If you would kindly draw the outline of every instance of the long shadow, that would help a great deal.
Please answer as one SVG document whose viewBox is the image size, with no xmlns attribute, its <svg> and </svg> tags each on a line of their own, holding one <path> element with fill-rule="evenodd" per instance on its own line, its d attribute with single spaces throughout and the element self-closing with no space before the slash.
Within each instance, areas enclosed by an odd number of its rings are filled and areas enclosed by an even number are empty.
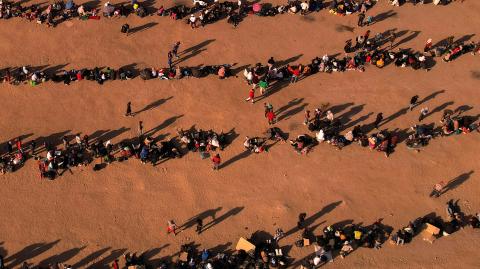
<svg viewBox="0 0 480 269">
<path fill-rule="evenodd" d="M 86 248 L 86 246 L 84 246 L 80 248 L 74 248 L 52 256 L 39 262 L 40 265 L 45 265 L 47 266 L 51 264 L 62 263 L 64 263 L 76 256 L 80 251 Z"/>
<path fill-rule="evenodd" d="M 72 268 L 86 268 L 87 265 L 100 257 L 109 250 L 111 249 L 110 247 L 106 247 L 106 248 L 101 249 L 94 252 L 88 255 L 76 263 L 72 265 Z"/>
<path fill-rule="evenodd" d="M 233 76 L 239 76 L 237 75 L 247 68 L 251 66 L 250 64 L 246 64 L 246 65 L 239 66 L 231 69 L 230 71 Z M 232 67 L 236 65 L 235 63 Z"/>
<path fill-rule="evenodd" d="M 71 130 L 67 130 L 67 131 L 60 132 L 52 134 L 46 137 L 41 137 L 37 138 L 37 145 L 39 145 L 38 149 L 36 151 L 37 153 L 41 153 L 47 150 L 46 146 L 52 148 L 54 148 L 58 146 L 62 143 L 61 141 L 62 137 L 66 135 L 71 132 Z"/>
<path fill-rule="evenodd" d="M 378 23 L 387 19 L 391 17 L 397 17 L 397 13 L 393 10 L 391 10 L 384 12 L 380 13 L 373 18 L 373 23 L 370 25 Z"/>
<path fill-rule="evenodd" d="M 416 38 L 421 32 L 422 31 L 413 31 L 411 34 L 402 39 L 397 43 L 394 46 L 394 48 L 399 46 L 412 40 Z"/>
<path fill-rule="evenodd" d="M 175 121 L 184 116 L 183 113 L 182 115 L 174 116 L 167 119 L 159 125 L 144 133 L 146 134 L 143 135 L 148 136 L 152 136 L 159 131 L 169 126 L 174 123 L 175 123 Z"/>
<path fill-rule="evenodd" d="M 430 111 L 424 118 L 426 118 L 438 112 L 440 112 L 447 108 L 449 106 L 454 104 L 454 102 L 452 101 L 448 101 L 450 102 L 446 102 Z"/>
<path fill-rule="evenodd" d="M 196 56 L 202 52 L 202 51 L 206 51 L 206 49 L 205 47 L 216 40 L 217 39 L 211 39 L 202 42 L 183 51 L 179 53 L 180 59 L 177 60 L 172 63 L 177 64 L 179 64 L 191 58 Z"/>
<path fill-rule="evenodd" d="M 396 119 L 401 116 L 406 114 L 409 110 L 408 108 L 403 108 L 398 111 L 384 119 L 379 125 L 380 126 L 382 126 Z"/>
<path fill-rule="evenodd" d="M 338 206 L 342 203 L 342 201 L 338 201 L 327 205 L 324 207 L 319 211 L 313 215 L 305 219 L 304 226 L 307 227 L 311 225 L 318 219 L 324 215 L 332 211 Z M 296 226 L 285 232 L 285 237 L 299 231 L 299 228 Z"/>
<path fill-rule="evenodd" d="M 451 36 L 447 37 L 439 41 L 432 46 L 432 49 L 434 49 L 440 46 L 446 46 L 448 45 L 448 41 L 449 39 L 453 39 L 454 37 L 455 36 Z"/>
<path fill-rule="evenodd" d="M 85 7 L 89 10 L 91 10 L 96 9 L 100 7 L 101 1 L 99 0 L 93 0 L 91 1 L 90 1 L 83 3 L 84 7 Z"/>
<path fill-rule="evenodd" d="M 454 41 L 454 44 L 461 44 L 468 41 L 473 37 L 476 35 L 474 34 L 468 34 L 470 35 L 465 35 L 458 39 L 459 40 Z"/>
<path fill-rule="evenodd" d="M 361 123 L 366 120 L 372 115 L 375 113 L 371 112 L 367 114 L 358 118 L 358 119 L 351 121 L 344 125 L 343 126 L 341 129 L 342 130 L 347 130 L 347 129 L 355 126 Z"/>
<path fill-rule="evenodd" d="M 205 225 L 203 231 L 204 232 L 209 229 L 222 222 L 230 217 L 234 216 L 240 213 L 244 208 L 243 206 L 241 207 L 236 207 L 230 210 L 224 214 L 213 220 Z"/>
<path fill-rule="evenodd" d="M 290 58 L 283 60 L 277 61 L 276 66 L 281 67 L 291 63 L 295 62 L 300 59 L 303 55 L 304 54 L 301 54 L 294 56 Z"/>
<path fill-rule="evenodd" d="M 170 245 L 171 244 L 166 244 L 162 246 L 161 247 L 148 250 L 140 254 L 139 258 L 147 265 L 147 268 L 159 268 L 162 258 L 156 259 L 153 258 L 160 253 L 162 249 L 168 248 Z"/>
<path fill-rule="evenodd" d="M 129 30 L 128 34 L 134 34 L 152 28 L 159 24 L 156 22 L 150 22 L 143 25 L 135 27 Z"/>
<path fill-rule="evenodd" d="M 224 168 L 236 162 L 246 158 L 251 155 L 251 152 L 247 150 L 244 151 L 229 159 L 221 164 L 219 168 L 223 169 Z"/>
<path fill-rule="evenodd" d="M 418 106 L 427 102 L 433 99 L 438 95 L 445 92 L 445 90 L 441 90 L 434 92 L 431 94 L 427 96 L 418 102 L 416 106 Z"/>
<path fill-rule="evenodd" d="M 62 64 L 54 66 L 51 66 L 44 69 L 43 72 L 47 75 L 51 76 L 58 73 L 61 70 L 67 66 L 68 66 L 69 63 L 65 63 L 67 64 Z"/>
<path fill-rule="evenodd" d="M 28 246 L 16 253 L 10 256 L 5 258 L 4 262 L 7 264 L 9 268 L 13 268 L 23 263 L 24 261 L 32 259 L 38 256 L 47 251 L 57 244 L 60 240 L 58 240 L 48 243 L 38 243 Z"/>
<path fill-rule="evenodd" d="M 255 100 L 257 102 L 262 100 L 280 91 L 284 88 L 288 86 L 290 84 L 289 80 L 279 80 L 274 83 L 273 83 L 266 93 Z"/>
<path fill-rule="evenodd" d="M 365 105 L 366 104 L 362 104 L 350 108 L 350 110 L 337 117 L 341 122 L 343 126 L 344 125 L 351 121 L 351 118 L 362 111 Z"/>
<path fill-rule="evenodd" d="M 473 109 L 473 107 L 468 105 L 462 105 L 458 107 L 454 110 L 454 113 L 463 113 L 469 111 Z"/>
<path fill-rule="evenodd" d="M 139 114 L 146 111 L 154 109 L 165 103 L 167 101 L 173 98 L 173 96 L 171 96 L 167 98 L 163 98 L 155 101 L 149 104 L 140 110 L 136 112 L 133 113 L 135 114 Z"/>
<path fill-rule="evenodd" d="M 17 138 L 21 138 L 20 139 L 24 145 L 25 139 L 34 135 L 33 133 L 29 133 L 29 134 L 20 135 L 19 137 L 16 137 L 8 140 L 0 144 L 0 151 L 1 153 L 3 149 L 5 149 L 9 141 L 12 141 L 14 143 Z M 4 154 L 0 154 L 1 157 Z M 7 153 L 7 152 L 8 151 L 4 152 Z"/>
<path fill-rule="evenodd" d="M 346 103 L 338 105 L 333 106 L 329 108 L 326 109 L 329 110 L 335 115 L 336 114 L 337 114 L 351 106 L 355 104 L 351 102 L 350 103 Z"/>
<path fill-rule="evenodd" d="M 117 250 L 112 250 L 108 256 L 106 257 L 105 257 L 99 261 L 94 263 L 87 267 L 87 268 L 96 269 L 109 269 L 111 268 L 110 264 L 124 254 L 127 250 L 128 249 L 115 249 Z"/>
<path fill-rule="evenodd" d="M 285 105 L 281 107 L 277 110 L 275 112 L 276 115 L 278 115 L 284 111 L 294 106 L 299 105 L 302 101 L 303 103 L 304 98 L 296 98 L 290 101 Z"/>
<path fill-rule="evenodd" d="M 139 71 L 137 67 L 137 63 L 133 63 L 120 67 L 120 69 L 122 69 L 126 71 L 128 70 L 128 71 L 132 72 L 132 79 L 136 78 L 139 74 Z"/>
<path fill-rule="evenodd" d="M 442 190 L 442 194 L 443 194 L 456 188 L 468 180 L 474 172 L 472 169 L 471 171 L 462 174 L 448 182 L 444 188 Z"/>
<path fill-rule="evenodd" d="M 200 213 L 194 216 L 189 219 L 183 224 L 178 228 L 184 230 L 194 226 L 196 224 L 196 220 L 198 219 L 202 219 L 202 220 L 208 217 L 212 218 L 214 221 L 216 213 L 223 209 L 221 208 L 223 207 L 217 207 L 219 208 L 211 209 L 207 210 Z"/>
<path fill-rule="evenodd" d="M 121 135 L 121 134 L 126 132 L 130 130 L 130 128 L 122 127 L 116 130 L 98 130 L 93 133 L 94 134 L 89 135 L 89 139 L 92 144 L 101 140 L 105 142 L 114 138 Z"/>
<path fill-rule="evenodd" d="M 287 111 L 278 117 L 278 121 L 280 121 L 284 119 L 287 119 L 303 111 L 308 105 L 308 103 L 303 103 L 303 104 L 297 107 L 291 109 Z"/>
</svg>

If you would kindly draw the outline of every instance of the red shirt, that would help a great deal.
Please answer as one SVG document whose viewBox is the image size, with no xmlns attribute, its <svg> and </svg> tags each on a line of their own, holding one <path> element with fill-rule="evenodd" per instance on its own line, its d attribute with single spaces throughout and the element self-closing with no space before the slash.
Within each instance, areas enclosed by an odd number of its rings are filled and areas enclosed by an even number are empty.
<svg viewBox="0 0 480 269">
<path fill-rule="evenodd" d="M 275 116 L 274 112 L 270 111 L 266 113 L 268 114 L 266 115 L 268 120 L 270 120 L 270 121 L 274 120 L 276 116 Z"/>
<path fill-rule="evenodd" d="M 216 164 L 220 164 L 221 160 L 220 157 L 215 156 L 215 157 L 212 158 L 212 162 Z"/>
<path fill-rule="evenodd" d="M 254 98 L 254 89 L 251 89 L 249 92 L 249 96 L 250 98 Z"/>
</svg>

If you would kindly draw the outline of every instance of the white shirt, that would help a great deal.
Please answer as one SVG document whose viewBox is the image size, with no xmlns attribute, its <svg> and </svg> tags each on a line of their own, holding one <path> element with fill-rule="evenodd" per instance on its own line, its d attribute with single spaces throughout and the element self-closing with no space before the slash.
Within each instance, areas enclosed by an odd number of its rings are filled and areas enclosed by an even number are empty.
<svg viewBox="0 0 480 269">
<path fill-rule="evenodd" d="M 302 10 L 308 10 L 309 6 L 309 4 L 305 2 L 302 2 L 301 5 Z"/>
</svg>

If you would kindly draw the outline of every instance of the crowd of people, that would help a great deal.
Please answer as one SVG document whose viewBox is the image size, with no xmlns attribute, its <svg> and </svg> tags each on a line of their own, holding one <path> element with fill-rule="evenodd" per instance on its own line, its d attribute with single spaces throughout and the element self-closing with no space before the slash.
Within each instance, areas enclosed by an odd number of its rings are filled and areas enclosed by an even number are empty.
<svg viewBox="0 0 480 269">
<path fill-rule="evenodd" d="M 200 27 L 225 19 L 235 27 L 248 15 L 269 16 L 275 16 L 279 14 L 297 14 L 304 15 L 326 9 L 331 13 L 344 16 L 354 13 L 364 14 L 359 17 L 364 17 L 367 10 L 376 4 L 377 0 L 334 0 L 328 3 L 321 0 L 289 0 L 283 5 L 274 5 L 270 3 L 261 3 L 254 1 L 250 2 L 242 0 L 221 2 L 217 0 L 193 0 L 193 5 L 177 4 L 170 7 L 152 7 L 148 1 L 133 0 L 129 3 L 123 3 L 113 4 L 107 1 L 101 8 L 95 4 L 77 4 L 72 0 L 65 1 L 61 0 L 48 5 L 36 4 L 25 5 L 21 2 L 2 0 L 0 4 L 0 18 L 7 19 L 18 17 L 41 24 L 53 27 L 65 21 L 75 18 L 82 20 L 99 20 L 102 16 L 107 18 L 124 17 L 134 14 L 140 17 L 144 17 L 152 15 L 167 16 L 174 20 L 183 20 L 193 28 Z M 435 0 L 433 4 L 448 4 L 452 0 Z M 389 0 L 392 5 L 399 6 L 404 2 L 401 0 Z M 414 4 L 423 3 L 423 0 L 412 0 Z M 373 16 L 367 16 L 371 20 Z"/>
<path fill-rule="evenodd" d="M 235 249 L 200 249 L 193 243 L 183 244 L 175 257 L 163 258 L 153 263 L 144 254 L 128 253 L 124 254 L 122 259 L 114 257 L 110 267 L 114 269 L 126 268 L 133 269 L 157 268 L 162 269 L 174 268 L 187 269 L 270 268 L 279 268 L 298 267 L 304 269 L 318 268 L 339 258 L 346 258 L 359 248 L 366 248 L 380 250 L 385 243 L 389 242 L 393 245 L 402 245 L 410 243 L 416 236 L 421 235 L 425 241 L 432 242 L 468 227 L 474 230 L 480 229 L 480 214 L 466 215 L 461 209 L 457 201 L 451 200 L 446 203 L 446 220 L 434 213 L 413 220 L 406 226 L 396 231 L 380 219 L 369 225 L 347 221 L 340 222 L 328 225 L 323 229 L 321 234 L 315 234 L 312 228 L 306 220 L 307 213 L 300 213 L 296 227 L 298 239 L 293 246 L 301 248 L 313 248 L 313 252 L 305 257 L 296 260 L 289 256 L 287 250 L 291 247 L 282 243 L 289 234 L 285 233 L 282 228 L 277 228 L 274 235 L 264 231 L 255 231 L 249 238 L 239 240 L 247 241 L 248 249 L 238 244 Z M 24 261 L 21 268 L 26 269 L 38 268 L 43 269 L 77 269 L 71 265 L 65 263 L 43 264 L 36 266 Z M 178 228 L 173 220 L 168 221 L 167 233 L 175 234 Z M 197 217 L 195 231 L 200 235 L 203 231 L 203 219 Z M 4 259 L 9 257 L 0 256 L 0 268 L 9 268 Z"/>
</svg>

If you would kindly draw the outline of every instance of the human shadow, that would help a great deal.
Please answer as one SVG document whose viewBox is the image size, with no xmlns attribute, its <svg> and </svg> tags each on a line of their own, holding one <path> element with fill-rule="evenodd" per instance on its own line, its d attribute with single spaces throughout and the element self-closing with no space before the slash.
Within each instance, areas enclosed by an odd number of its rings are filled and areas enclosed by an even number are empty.
<svg viewBox="0 0 480 269">
<path fill-rule="evenodd" d="M 247 68 L 251 66 L 250 64 L 246 64 L 246 65 L 239 66 L 234 68 L 231 68 L 230 71 L 233 76 L 238 76 L 238 74 Z M 236 62 L 233 66 L 231 67 L 236 66 Z"/>
<path fill-rule="evenodd" d="M 173 62 L 174 64 L 178 64 L 183 62 L 187 60 L 200 54 L 201 52 L 206 50 L 205 47 L 216 40 L 217 39 L 209 39 L 189 48 L 186 49 L 178 53 L 179 57 L 181 58 Z"/>
<path fill-rule="evenodd" d="M 100 257 L 109 250 L 111 249 L 111 247 L 107 247 L 102 249 L 101 249 L 91 253 L 76 263 L 72 265 L 72 268 L 86 268 L 88 264 L 94 261 Z"/>
<path fill-rule="evenodd" d="M 403 108 L 398 111 L 394 113 L 386 118 L 378 125 L 379 127 L 384 125 L 396 119 L 401 116 L 406 114 L 409 110 L 408 108 Z"/>
<path fill-rule="evenodd" d="M 327 110 L 330 110 L 334 115 L 339 113 L 351 106 L 355 104 L 351 102 L 347 103 L 346 103 L 338 105 L 331 106 L 330 108 L 327 108 Z"/>
<path fill-rule="evenodd" d="M 414 106 L 418 106 L 427 102 L 433 99 L 438 95 L 445 92 L 445 90 L 438 90 L 440 91 L 436 91 L 429 95 L 423 98 L 422 100 L 418 101 L 416 105 Z"/>
<path fill-rule="evenodd" d="M 149 104 L 140 110 L 133 113 L 136 115 L 146 111 L 154 109 L 160 106 L 166 102 L 167 101 L 173 98 L 173 96 L 171 96 L 167 98 L 163 98 L 155 101 Z"/>
<path fill-rule="evenodd" d="M 215 219 L 206 224 L 203 228 L 202 232 L 204 232 L 220 223 L 224 221 L 230 217 L 232 217 L 240 213 L 244 208 L 243 206 L 241 207 L 236 207 L 232 209 Z"/>
<path fill-rule="evenodd" d="M 275 112 L 276 115 L 278 115 L 284 111 L 303 102 L 304 98 L 295 98 L 290 101 L 285 105 L 281 107 L 277 110 Z"/>
<path fill-rule="evenodd" d="M 449 106 L 454 104 L 454 102 L 452 101 L 448 101 L 450 102 L 446 102 L 430 111 L 427 115 L 425 115 L 424 119 L 436 113 L 441 112 Z"/>
<path fill-rule="evenodd" d="M 164 245 L 158 248 L 156 248 L 150 249 L 140 254 L 139 258 L 141 259 L 146 266 L 147 264 L 147 268 L 159 268 L 160 265 L 163 259 L 162 258 L 156 259 L 154 259 L 155 256 L 159 254 L 162 250 L 163 249 L 167 248 L 171 245 L 167 243 L 167 244 Z"/>
<path fill-rule="evenodd" d="M 454 44 L 461 44 L 468 41 L 476 35 L 474 34 L 468 34 L 470 35 L 465 35 L 461 37 L 457 40 L 454 41 Z"/>
<path fill-rule="evenodd" d="M 85 268 L 94 269 L 109 269 L 111 268 L 110 264 L 117 259 L 123 255 L 127 250 L 128 249 L 114 249 L 116 250 L 112 250 L 109 255 L 94 263 L 87 267 Z"/>
<path fill-rule="evenodd" d="M 211 209 L 207 210 L 200 213 L 194 216 L 189 219 L 183 224 L 178 228 L 184 230 L 185 230 L 192 227 L 196 224 L 196 220 L 198 219 L 202 219 L 202 220 L 209 217 L 215 220 L 216 213 L 223 209 L 221 208 L 223 207 L 217 207 L 219 208 Z"/>
<path fill-rule="evenodd" d="M 350 110 L 337 117 L 341 122 L 343 126 L 344 125 L 351 121 L 352 117 L 361 112 L 365 106 L 365 104 L 361 104 L 361 105 L 354 106 L 350 108 Z"/>
<path fill-rule="evenodd" d="M 50 249 L 56 245 L 61 240 L 57 240 L 52 242 L 46 243 L 39 243 L 33 244 L 28 246 L 16 253 L 10 256 L 6 257 L 4 261 L 8 266 L 10 268 L 14 268 L 19 265 L 23 263 L 23 262 L 34 258 L 42 254 Z"/>
<path fill-rule="evenodd" d="M 383 21 L 391 17 L 397 17 L 397 13 L 393 10 L 388 10 L 390 11 L 383 12 L 378 14 L 373 17 L 373 22 L 369 25 L 372 25 Z"/>
<path fill-rule="evenodd" d="M 462 174 L 448 182 L 442 190 L 441 194 L 443 194 L 456 188 L 468 180 L 474 172 L 472 169 L 471 171 Z"/>
<path fill-rule="evenodd" d="M 369 113 L 358 118 L 354 120 L 349 122 L 342 127 L 341 130 L 347 130 L 347 129 L 355 126 L 361 123 L 366 120 L 372 115 L 374 114 L 373 112 L 369 112 Z"/>
<path fill-rule="evenodd" d="M 131 64 L 125 65 L 119 68 L 120 69 L 127 71 L 130 71 L 132 75 L 132 79 L 136 78 L 139 74 L 140 73 L 137 67 L 137 63 L 133 63 Z M 100 69 L 102 69 L 101 67 Z"/>
<path fill-rule="evenodd" d="M 474 79 L 480 80 L 480 71 L 471 71 L 471 77 Z"/>
<path fill-rule="evenodd" d="M 42 152 L 54 149 L 61 144 L 61 140 L 63 137 L 71 132 L 71 130 L 67 130 L 61 132 L 55 133 L 45 137 L 41 136 L 36 139 L 37 143 L 40 146 L 36 149 L 36 153 L 42 153 Z"/>
<path fill-rule="evenodd" d="M 292 108 L 284 113 L 278 117 L 278 121 L 280 121 L 284 119 L 287 119 L 303 111 L 308 105 L 308 103 L 303 103 L 302 105 Z"/>
<path fill-rule="evenodd" d="M 275 65 L 279 67 L 281 67 L 291 63 L 295 62 L 300 59 L 303 55 L 304 54 L 300 54 L 295 56 L 294 56 L 284 60 L 281 60 L 277 61 Z"/>
<path fill-rule="evenodd" d="M 61 70 L 70 64 L 68 63 L 64 64 L 61 64 L 53 66 L 48 67 L 43 70 L 43 71 L 47 76 L 51 76 L 56 74 Z"/>
<path fill-rule="evenodd" d="M 327 214 L 332 211 L 338 206 L 342 203 L 342 201 L 338 201 L 329 204 L 322 208 L 321 210 L 316 213 L 305 219 L 304 226 L 305 227 L 307 227 L 311 225 L 318 219 L 324 215 Z M 300 227 L 296 226 L 285 232 L 285 237 L 290 235 L 301 230 L 298 228 Z"/>
<path fill-rule="evenodd" d="M 180 118 L 181 118 L 185 115 L 182 114 L 181 115 L 173 116 L 167 119 L 163 122 L 157 126 L 151 129 L 144 133 L 144 136 L 152 136 L 158 132 L 159 131 L 171 125 Z"/>
<path fill-rule="evenodd" d="M 100 7 L 101 1 L 99 0 L 93 0 L 91 1 L 90 1 L 83 3 L 83 6 L 87 8 L 89 10 L 91 10 L 96 9 Z"/>
<path fill-rule="evenodd" d="M 150 22 L 143 25 L 132 28 L 128 31 L 128 33 L 129 35 L 144 31 L 154 27 L 155 26 L 159 24 L 156 22 Z"/>
<path fill-rule="evenodd" d="M 132 130 L 130 128 L 122 127 L 121 128 L 114 130 L 98 130 L 91 134 L 89 137 L 90 142 L 93 143 L 101 141 L 107 141 L 113 139 L 130 130 Z"/>
<path fill-rule="evenodd" d="M 416 38 L 421 32 L 422 31 L 413 31 L 411 34 L 405 37 L 399 41 L 393 46 L 394 48 L 399 46 L 412 40 Z"/>
<path fill-rule="evenodd" d="M 473 107 L 468 105 L 462 105 L 458 107 L 454 110 L 454 113 L 463 113 L 469 111 L 473 109 Z"/>
<path fill-rule="evenodd" d="M 39 262 L 39 265 L 43 265 L 47 266 L 53 264 L 60 263 L 64 263 L 68 261 L 77 255 L 81 251 L 87 247 L 85 246 L 84 246 L 80 248 L 73 248 L 69 250 L 67 250 L 63 252 L 52 256 Z"/>
<path fill-rule="evenodd" d="M 246 158 L 251 155 L 251 152 L 249 150 L 245 150 L 231 158 L 221 164 L 219 168 L 223 169 L 224 168 L 230 165 L 231 165 L 236 162 Z"/>
</svg>

